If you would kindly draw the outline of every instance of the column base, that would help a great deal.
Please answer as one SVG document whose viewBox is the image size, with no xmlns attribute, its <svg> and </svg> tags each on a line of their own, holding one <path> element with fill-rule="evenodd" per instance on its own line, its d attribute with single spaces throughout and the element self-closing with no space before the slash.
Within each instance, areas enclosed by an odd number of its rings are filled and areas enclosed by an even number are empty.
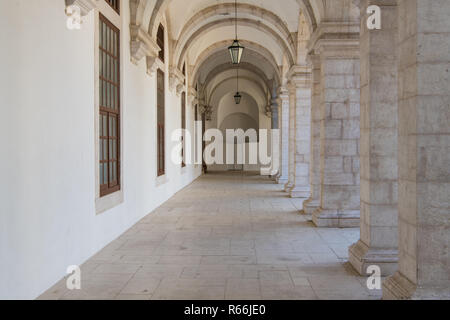
<svg viewBox="0 0 450 320">
<path fill-rule="evenodd" d="M 285 185 L 284 190 L 286 193 L 290 193 L 290 192 L 292 189 L 294 185 L 292 185 L 294 184 L 288 181 Z"/>
<path fill-rule="evenodd" d="M 288 178 L 281 176 L 280 176 L 276 178 L 276 183 L 281 185 L 285 185 L 288 181 Z"/>
<path fill-rule="evenodd" d="M 339 228 L 353 228 L 360 227 L 360 210 L 348 210 L 344 211 L 330 210 L 324 210 L 320 208 L 313 213 L 312 218 L 313 223 L 318 227 Z"/>
<path fill-rule="evenodd" d="M 349 261 L 359 274 L 363 276 L 367 276 L 367 268 L 372 265 L 380 266 L 382 276 L 389 276 L 395 273 L 398 268 L 398 251 L 395 249 L 390 250 L 376 249 L 370 249 L 363 241 L 359 240 L 358 242 L 349 247 Z"/>
<path fill-rule="evenodd" d="M 304 208 L 303 210 L 305 214 L 311 215 L 315 212 L 320 208 L 320 204 L 319 200 L 308 199 L 304 204 Z"/>
<path fill-rule="evenodd" d="M 383 300 L 450 300 L 450 293 L 447 287 L 440 288 L 428 287 L 422 287 L 418 286 L 413 283 L 400 272 L 396 272 L 394 275 L 386 279 L 383 283 Z"/>
<path fill-rule="evenodd" d="M 307 199 L 311 196 L 311 192 L 309 188 L 293 186 L 291 190 L 290 191 L 290 197 L 293 198 L 302 198 Z"/>
</svg>

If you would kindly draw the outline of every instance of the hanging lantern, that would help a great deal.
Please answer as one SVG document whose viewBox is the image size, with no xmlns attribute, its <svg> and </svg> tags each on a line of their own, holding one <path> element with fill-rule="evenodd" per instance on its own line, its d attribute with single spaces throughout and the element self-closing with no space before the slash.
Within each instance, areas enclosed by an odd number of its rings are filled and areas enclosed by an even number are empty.
<svg viewBox="0 0 450 320">
<path fill-rule="evenodd" d="M 232 44 L 228 49 L 230 53 L 232 62 L 234 64 L 240 64 L 243 53 L 245 48 L 241 45 L 238 39 L 238 31 L 237 10 L 237 0 L 235 0 L 235 39 Z"/>
<path fill-rule="evenodd" d="M 230 53 L 232 62 L 234 64 L 240 64 L 243 53 L 245 48 L 242 46 L 241 45 L 237 39 L 233 42 L 233 43 L 228 49 Z"/>
<path fill-rule="evenodd" d="M 238 106 L 239 105 L 241 101 L 242 97 L 240 93 L 238 91 L 234 97 L 235 101 L 235 102 Z"/>
</svg>

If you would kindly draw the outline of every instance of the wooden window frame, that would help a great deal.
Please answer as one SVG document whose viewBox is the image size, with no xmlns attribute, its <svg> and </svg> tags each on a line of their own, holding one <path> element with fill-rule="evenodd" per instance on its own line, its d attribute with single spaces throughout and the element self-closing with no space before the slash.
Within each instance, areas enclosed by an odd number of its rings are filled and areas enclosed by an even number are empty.
<svg viewBox="0 0 450 320">
<path fill-rule="evenodd" d="M 186 154 L 185 149 L 186 151 L 186 138 L 185 134 L 186 126 L 186 92 L 182 92 L 181 97 L 181 121 L 182 137 L 181 136 L 182 142 L 182 151 L 181 149 L 182 161 L 181 166 L 182 168 L 186 167 L 185 154 Z"/>
<path fill-rule="evenodd" d="M 121 86 L 120 64 L 120 43 L 121 35 L 120 30 L 103 15 L 99 12 L 99 30 L 100 38 L 98 46 L 99 50 L 99 63 L 100 67 L 99 80 L 99 168 L 100 172 L 99 178 L 100 192 L 100 198 L 109 195 L 121 190 L 121 94 L 120 90 Z M 109 44 L 113 51 L 109 51 L 110 48 L 103 47 L 105 41 L 113 41 L 113 43 Z M 107 39 L 103 39 L 103 24 L 107 27 L 106 31 Z M 107 165 L 106 172 L 107 173 L 106 184 L 103 184 L 105 175 L 104 166 Z M 110 177 L 115 175 L 115 181 Z M 112 150 L 116 149 L 115 155 Z M 104 149 L 106 141 L 106 150 Z M 116 39 L 113 38 L 115 33 Z"/>
<path fill-rule="evenodd" d="M 108 5 L 118 14 L 120 15 L 120 0 L 105 0 Z"/>
<path fill-rule="evenodd" d="M 164 176 L 166 172 L 165 155 L 165 93 L 165 73 L 160 69 L 158 69 L 156 83 L 157 81 L 157 118 L 156 116 L 157 124 L 157 177 Z M 159 85 L 160 81 L 159 81 L 161 76 L 162 80 L 162 89 Z M 161 97 L 162 101 L 159 98 Z"/>
<path fill-rule="evenodd" d="M 159 51 L 158 56 L 160 60 L 164 63 L 165 63 L 165 29 L 163 25 L 161 23 L 158 28 L 157 33 L 156 39 L 157 43 L 161 50 Z"/>
<path fill-rule="evenodd" d="M 198 113 L 198 104 L 196 104 L 194 108 L 194 123 L 195 141 L 195 145 L 194 143 L 195 148 L 194 152 L 195 152 L 195 162 L 196 166 L 198 162 L 197 153 L 198 155 L 198 149 L 199 147 L 197 143 L 198 139 L 199 132 L 197 131 Z"/>
</svg>

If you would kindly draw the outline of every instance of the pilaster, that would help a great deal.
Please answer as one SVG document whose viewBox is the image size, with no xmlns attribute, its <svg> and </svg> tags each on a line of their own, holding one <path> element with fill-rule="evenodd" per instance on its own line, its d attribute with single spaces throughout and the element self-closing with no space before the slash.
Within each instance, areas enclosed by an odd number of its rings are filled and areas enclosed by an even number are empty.
<svg viewBox="0 0 450 320">
<path fill-rule="evenodd" d="M 449 126 L 450 110 L 448 102 L 450 101 L 450 58 L 449 51 L 441 49 L 449 44 L 448 32 L 450 9 L 450 1 L 418 0 L 398 0 L 399 39 L 397 50 L 399 58 L 398 65 L 398 110 L 399 139 L 398 144 L 398 209 L 399 255 L 398 271 L 383 283 L 383 299 L 450 299 L 449 227 L 450 189 L 450 137 Z"/>
<path fill-rule="evenodd" d="M 292 186 L 290 190 L 290 196 L 293 198 L 301 198 L 308 199 L 311 195 L 309 166 L 310 164 L 311 112 L 312 76 L 310 66 L 294 66 L 290 71 L 288 75 L 291 95 L 291 106 L 294 110 L 294 125 L 292 129 L 294 141 L 294 148 L 293 152 L 294 156 Z"/>
<path fill-rule="evenodd" d="M 349 248 L 349 261 L 361 275 L 367 275 L 367 266 L 376 265 L 380 267 L 383 276 L 392 275 L 397 268 L 398 256 L 398 235 L 397 228 L 398 212 L 397 208 L 398 170 L 397 156 L 398 140 L 398 120 L 397 59 L 396 48 L 398 31 L 397 26 L 397 11 L 396 0 L 363 0 L 361 8 L 361 124 L 361 149 L 360 153 L 361 169 L 361 235 L 360 240 Z M 366 8 L 374 4 L 381 6 L 383 30 L 368 30 L 366 24 L 367 19 Z"/>
<path fill-rule="evenodd" d="M 313 90 L 311 108 L 311 136 L 310 169 L 311 196 L 304 204 L 304 213 L 310 215 L 314 213 L 320 206 L 320 190 L 321 186 L 320 181 L 320 101 L 321 87 L 320 56 L 312 54 L 308 56 L 308 61 L 312 67 Z"/>
<path fill-rule="evenodd" d="M 316 38 L 314 53 L 320 55 L 321 75 L 320 130 L 320 177 L 321 185 L 320 208 L 314 212 L 312 219 L 317 227 L 358 227 L 360 215 L 360 186 L 359 163 L 360 116 L 360 80 L 359 41 L 352 33 L 342 34 L 337 38 L 326 33 Z"/>
<path fill-rule="evenodd" d="M 277 183 L 283 185 L 287 183 L 289 178 L 289 96 L 288 91 L 285 87 L 280 87 L 278 94 L 279 100 L 279 120 L 281 132 L 280 137 L 281 137 L 280 150 L 281 162 L 280 170 L 280 174 L 277 178 Z"/>
</svg>

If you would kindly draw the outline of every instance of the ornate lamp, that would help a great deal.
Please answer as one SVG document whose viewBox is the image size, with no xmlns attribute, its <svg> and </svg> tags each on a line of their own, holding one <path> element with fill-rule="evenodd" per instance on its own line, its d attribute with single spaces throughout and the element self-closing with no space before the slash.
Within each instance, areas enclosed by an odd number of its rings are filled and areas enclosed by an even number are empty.
<svg viewBox="0 0 450 320">
<path fill-rule="evenodd" d="M 234 94 L 234 98 L 236 105 L 239 105 L 241 101 L 242 97 L 242 96 L 239 92 L 239 67 L 237 70 L 237 91 L 235 95 Z"/>
<path fill-rule="evenodd" d="M 239 105 L 241 101 L 242 96 L 241 95 L 238 91 L 234 97 L 235 101 L 235 102 L 238 106 Z"/>
<path fill-rule="evenodd" d="M 237 19 L 237 0 L 235 0 L 235 35 L 236 35 L 235 39 L 232 44 L 228 49 L 230 53 L 232 62 L 234 64 L 240 64 L 243 53 L 245 48 L 241 45 L 238 39 L 238 35 L 237 28 L 238 24 Z"/>
</svg>

